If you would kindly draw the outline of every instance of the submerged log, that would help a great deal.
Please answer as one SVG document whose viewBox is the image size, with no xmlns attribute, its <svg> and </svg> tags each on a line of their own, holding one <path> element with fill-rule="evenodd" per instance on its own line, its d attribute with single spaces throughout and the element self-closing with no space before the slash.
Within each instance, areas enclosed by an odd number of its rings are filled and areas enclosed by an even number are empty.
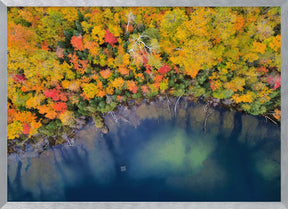
<svg viewBox="0 0 288 209">
<path fill-rule="evenodd" d="M 212 104 L 208 103 L 204 106 L 205 116 L 203 127 L 203 131 L 205 135 L 206 134 L 207 128 L 207 121 L 209 117 L 213 112 L 212 108 L 211 110 L 211 105 Z"/>
</svg>

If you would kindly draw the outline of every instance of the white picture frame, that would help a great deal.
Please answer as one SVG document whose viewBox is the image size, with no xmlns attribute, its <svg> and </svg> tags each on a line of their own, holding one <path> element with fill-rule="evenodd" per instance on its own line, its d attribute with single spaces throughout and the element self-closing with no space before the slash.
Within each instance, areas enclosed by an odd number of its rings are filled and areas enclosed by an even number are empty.
<svg viewBox="0 0 288 209">
<path fill-rule="evenodd" d="M 5 209 L 62 209 L 66 208 L 73 209 L 125 209 L 170 209 L 174 208 L 181 209 L 250 209 L 288 209 L 288 0 L 210 0 L 141 0 L 99 0 L 95 1 L 83 0 L 51 0 L 47 1 L 41 0 L 0 0 L 0 86 L 0 137 L 0 208 Z M 7 110 L 7 26 L 7 7 L 20 7 L 31 6 L 35 7 L 50 6 L 71 6 L 75 7 L 84 6 L 128 6 L 184 6 L 239 6 L 277 6 L 281 7 L 281 76 L 282 80 L 281 93 L 281 110 L 282 114 L 281 125 L 281 202 L 8 202 L 7 198 Z"/>
</svg>

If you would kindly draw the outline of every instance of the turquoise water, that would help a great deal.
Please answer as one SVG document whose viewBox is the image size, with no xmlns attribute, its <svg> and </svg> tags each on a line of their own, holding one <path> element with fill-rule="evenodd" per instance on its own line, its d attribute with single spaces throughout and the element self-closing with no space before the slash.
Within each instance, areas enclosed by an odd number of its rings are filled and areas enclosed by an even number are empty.
<svg viewBox="0 0 288 209">
<path fill-rule="evenodd" d="M 131 110 L 124 109 L 118 112 L 121 114 L 115 117 L 107 116 L 105 120 L 110 130 L 108 134 L 102 134 L 94 127 L 93 120 L 82 130 L 78 134 L 78 140 L 73 146 L 61 145 L 50 149 L 37 157 L 26 157 L 18 158 L 10 155 L 8 163 L 8 187 L 9 201 L 280 201 L 280 128 L 268 122 L 261 118 L 216 108 L 208 119 L 206 132 L 202 131 L 205 117 L 203 105 L 182 102 L 177 110 L 177 117 L 169 111 L 166 104 L 142 105 Z"/>
</svg>

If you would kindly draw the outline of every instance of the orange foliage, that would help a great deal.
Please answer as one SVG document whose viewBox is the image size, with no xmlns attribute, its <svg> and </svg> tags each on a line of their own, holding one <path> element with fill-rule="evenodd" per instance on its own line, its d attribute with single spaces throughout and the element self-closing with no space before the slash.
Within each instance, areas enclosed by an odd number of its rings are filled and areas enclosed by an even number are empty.
<svg viewBox="0 0 288 209">
<path fill-rule="evenodd" d="M 101 91 L 98 91 L 96 95 L 97 97 L 101 97 L 101 98 L 105 96 L 106 94 L 107 93 L 103 90 L 99 90 Z"/>
<path fill-rule="evenodd" d="M 49 51 L 49 46 L 47 41 L 44 41 L 41 45 L 41 49 L 47 51 Z"/>
<path fill-rule="evenodd" d="M 144 94 L 149 92 L 149 87 L 147 85 L 143 85 L 142 87 L 141 85 L 141 90 L 143 94 L 144 92 Z"/>
<path fill-rule="evenodd" d="M 280 120 L 281 116 L 281 110 L 277 109 L 275 109 L 273 115 L 275 119 Z"/>
<path fill-rule="evenodd" d="M 31 31 L 24 27 L 19 24 L 17 25 L 13 23 L 9 23 L 11 24 L 8 24 L 8 28 L 7 45 L 9 47 L 17 47 L 20 49 L 27 49 L 32 50 L 30 49 L 35 49 L 35 45 L 30 43 L 32 42 L 33 44 L 34 39 L 34 35 Z"/>
<path fill-rule="evenodd" d="M 39 111 L 39 113 L 45 115 L 46 118 L 51 119 L 55 119 L 57 115 L 57 114 L 52 108 L 50 104 L 49 105 L 45 105 L 39 106 L 37 108 Z"/>
<path fill-rule="evenodd" d="M 121 67 L 119 68 L 118 69 L 119 73 L 122 75 L 129 75 L 129 71 L 130 72 L 127 68 Z"/>
<path fill-rule="evenodd" d="M 234 26 L 235 29 L 238 30 L 242 30 L 245 23 L 245 18 L 244 20 L 243 16 L 237 16 Z"/>
<path fill-rule="evenodd" d="M 112 74 L 111 70 L 109 69 L 104 70 L 100 71 L 100 75 L 105 79 L 108 79 Z"/>
<path fill-rule="evenodd" d="M 127 89 L 133 93 L 136 94 L 138 89 L 138 88 L 135 82 L 133 81 L 128 81 L 126 82 L 127 84 Z"/>
<path fill-rule="evenodd" d="M 19 121 L 23 123 L 27 122 L 28 123 L 32 122 L 32 121 L 36 120 L 36 118 L 35 114 L 32 114 L 34 113 L 23 111 L 25 112 L 17 112 L 17 114 L 15 116 L 15 120 Z"/>
<path fill-rule="evenodd" d="M 120 96 L 118 95 L 116 100 L 120 102 L 122 102 L 124 97 L 122 96 Z"/>
<path fill-rule="evenodd" d="M 78 35 L 80 36 L 72 36 L 71 40 L 71 44 L 76 50 L 83 51 L 84 49 L 83 41 L 82 36 L 83 35 Z"/>
<path fill-rule="evenodd" d="M 158 74 L 158 75 L 155 76 L 154 81 L 157 82 L 161 82 L 163 78 L 163 76 Z"/>
<path fill-rule="evenodd" d="M 268 8 L 264 10 L 257 8 L 194 8 L 64 8 L 16 8 L 9 10 L 8 31 L 8 139 L 14 139 L 24 134 L 34 135 L 41 126 L 41 118 L 52 120 L 59 118 L 63 125 L 73 126 L 76 115 L 72 110 L 80 109 L 83 114 L 95 109 L 95 101 L 112 104 L 105 106 L 105 111 L 119 102 L 134 98 L 139 89 L 144 97 L 152 95 L 169 93 L 175 96 L 179 95 L 212 98 L 232 100 L 233 105 L 252 114 L 273 114 L 275 119 L 280 120 L 281 112 L 279 103 L 281 81 L 280 70 L 281 37 L 278 27 L 280 23 L 280 10 L 276 8 Z M 53 15 L 62 16 L 61 21 L 53 21 Z M 80 20 L 77 11 L 83 14 L 84 19 Z M 89 101 L 82 104 L 82 99 Z M 278 101 L 276 105 L 270 103 Z M 40 115 L 34 114 L 38 110 Z"/>
</svg>

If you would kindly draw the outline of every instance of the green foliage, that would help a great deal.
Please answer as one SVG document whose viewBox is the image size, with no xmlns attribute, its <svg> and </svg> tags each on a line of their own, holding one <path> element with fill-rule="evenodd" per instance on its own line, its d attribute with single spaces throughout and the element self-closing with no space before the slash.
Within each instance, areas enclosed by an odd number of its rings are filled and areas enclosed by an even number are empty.
<svg viewBox="0 0 288 209">
<path fill-rule="evenodd" d="M 95 125 L 96 128 L 100 128 L 104 127 L 104 121 L 102 117 L 98 115 L 92 115 L 93 119 L 94 119 Z"/>
<path fill-rule="evenodd" d="M 93 116 L 96 127 L 103 128 L 103 120 L 100 115 L 114 110 L 119 103 L 153 97 L 159 94 L 200 98 L 206 100 L 215 99 L 230 101 L 231 106 L 254 115 L 267 115 L 275 112 L 274 117 L 280 119 L 281 111 L 280 92 L 281 54 L 280 7 L 211 8 L 207 7 L 183 8 L 72 8 L 34 8 L 8 8 L 8 102 L 10 139 L 23 136 L 23 122 L 17 122 L 23 113 L 33 114 L 33 127 L 30 135 L 36 134 L 38 129 L 42 135 L 53 136 L 67 127 L 76 125 L 73 121 L 82 116 Z"/>
<path fill-rule="evenodd" d="M 225 99 L 229 98 L 233 95 L 233 91 L 231 89 L 227 89 L 223 90 L 222 89 L 214 91 L 212 95 L 214 95 L 212 96 L 218 99 Z"/>
</svg>

